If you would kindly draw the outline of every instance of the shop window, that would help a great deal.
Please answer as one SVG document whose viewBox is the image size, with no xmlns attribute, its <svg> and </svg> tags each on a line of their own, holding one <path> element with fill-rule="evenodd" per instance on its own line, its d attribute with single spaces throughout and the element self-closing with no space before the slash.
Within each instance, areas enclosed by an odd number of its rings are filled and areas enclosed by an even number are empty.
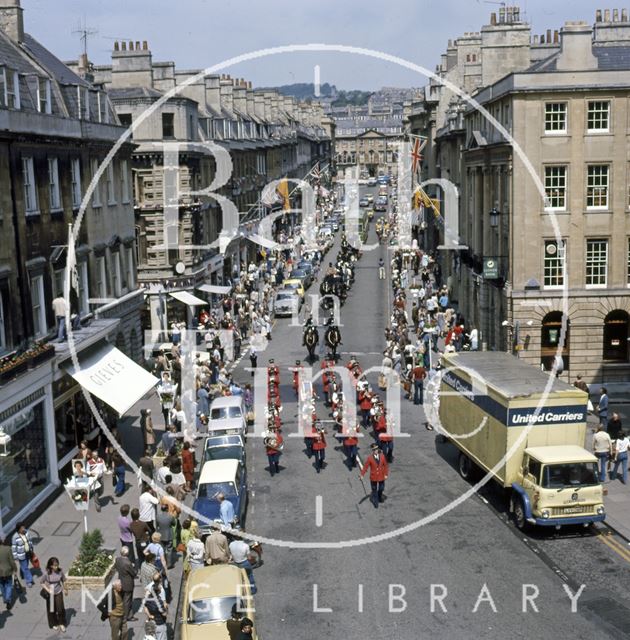
<svg viewBox="0 0 630 640">
<path fill-rule="evenodd" d="M 46 437 L 44 403 L 40 402 L 7 419 L 2 425 L 4 432 L 11 436 L 7 455 L 0 456 L 0 520 L 5 523 L 13 518 L 46 487 L 50 479 Z"/>
<path fill-rule="evenodd" d="M 627 312 L 620 310 L 616 310 L 609 313 L 604 320 L 604 332 L 603 359 L 609 361 L 624 362 L 628 362 L 628 327 L 629 317 Z"/>
<path fill-rule="evenodd" d="M 562 334 L 562 328 L 563 316 L 562 312 L 556 311 L 548 314 L 543 318 L 541 329 L 541 364 L 544 371 L 551 371 L 553 368 L 554 360 L 558 352 L 559 345 L 562 344 L 561 354 L 565 371 L 569 368 L 570 343 L 570 322 L 567 318 L 564 336 Z"/>
</svg>

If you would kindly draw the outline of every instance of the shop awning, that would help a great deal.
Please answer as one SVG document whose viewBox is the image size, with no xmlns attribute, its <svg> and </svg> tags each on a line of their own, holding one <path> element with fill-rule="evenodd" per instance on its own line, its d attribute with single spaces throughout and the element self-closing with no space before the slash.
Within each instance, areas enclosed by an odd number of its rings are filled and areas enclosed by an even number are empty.
<svg viewBox="0 0 630 640">
<path fill-rule="evenodd" d="M 79 369 L 75 368 L 71 360 L 61 365 L 63 369 L 77 381 L 86 390 L 106 403 L 122 416 L 160 381 L 113 346 L 107 343 L 83 354 L 79 354 Z"/>
<path fill-rule="evenodd" d="M 246 237 L 251 241 L 264 247 L 271 250 L 276 249 L 279 247 L 278 243 L 265 237 L 261 236 L 257 234 L 253 234 Z"/>
<path fill-rule="evenodd" d="M 232 287 L 228 286 L 222 286 L 207 284 L 203 284 L 196 287 L 198 289 L 207 293 L 222 295 L 226 295 L 230 293 Z"/>
<path fill-rule="evenodd" d="M 208 302 L 197 297 L 190 293 L 186 291 L 182 291 L 178 292 L 175 292 L 168 294 L 173 298 L 189 306 L 207 306 Z"/>
</svg>

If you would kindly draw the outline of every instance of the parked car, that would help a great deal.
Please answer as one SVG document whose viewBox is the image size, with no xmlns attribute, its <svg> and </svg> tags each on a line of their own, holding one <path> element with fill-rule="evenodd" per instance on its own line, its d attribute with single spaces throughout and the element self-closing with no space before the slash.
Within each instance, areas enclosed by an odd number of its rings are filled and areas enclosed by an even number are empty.
<svg viewBox="0 0 630 640">
<path fill-rule="evenodd" d="M 199 524 L 200 533 L 204 535 L 209 534 L 212 528 L 210 523 L 220 518 L 220 504 L 217 497 L 221 492 L 234 508 L 234 513 L 240 527 L 244 526 L 248 499 L 247 490 L 247 474 L 246 467 L 241 465 L 238 460 L 229 459 L 227 460 L 211 460 L 203 464 L 199 477 L 195 499 L 193 503 L 193 510 L 201 514 L 207 521 L 203 520 Z"/>
<path fill-rule="evenodd" d="M 370 177 L 368 180 L 368 186 L 376 186 L 377 182 L 377 179 L 374 177 Z"/>
<path fill-rule="evenodd" d="M 303 303 L 305 296 L 305 289 L 301 280 L 297 279 L 291 278 L 284 280 L 282 284 L 283 288 L 287 289 L 292 289 L 296 291 L 300 297 L 300 298 Z"/>
<path fill-rule="evenodd" d="M 363 207 L 362 208 L 369 206 L 369 202 L 367 198 L 368 197 L 361 197 L 359 201 L 359 207 Z"/>
<path fill-rule="evenodd" d="M 299 293 L 294 289 L 287 288 L 279 290 L 275 296 L 274 307 L 275 316 L 292 316 L 298 312 L 302 302 Z"/>
<path fill-rule="evenodd" d="M 190 573 L 185 583 L 182 605 L 181 636 L 182 640 L 228 640 L 235 636 L 228 629 L 227 623 L 231 620 L 233 611 L 242 611 L 254 624 L 253 639 L 258 640 L 255 624 L 255 613 L 249 580 L 245 570 L 235 565 L 227 564 L 219 564 L 198 568 Z"/>
<path fill-rule="evenodd" d="M 208 425 L 208 435 L 240 435 L 246 438 L 247 427 L 245 406 L 241 395 L 233 395 L 216 398 L 211 404 Z"/>
<path fill-rule="evenodd" d="M 204 443 L 202 465 L 206 462 L 213 460 L 218 460 L 233 459 L 238 460 L 243 467 L 246 462 L 246 457 L 245 444 L 241 435 L 212 436 L 207 437 Z"/>
<path fill-rule="evenodd" d="M 314 268 L 312 262 L 308 259 L 304 257 L 295 265 L 297 269 L 305 271 L 314 278 Z"/>
<path fill-rule="evenodd" d="M 371 192 L 370 194 L 367 194 L 366 197 L 369 203 L 372 203 L 374 200 L 374 196 Z"/>
<path fill-rule="evenodd" d="M 294 268 L 289 275 L 289 279 L 297 279 L 301 280 L 305 289 L 309 288 L 313 280 L 313 276 L 304 270 L 298 268 Z"/>
</svg>

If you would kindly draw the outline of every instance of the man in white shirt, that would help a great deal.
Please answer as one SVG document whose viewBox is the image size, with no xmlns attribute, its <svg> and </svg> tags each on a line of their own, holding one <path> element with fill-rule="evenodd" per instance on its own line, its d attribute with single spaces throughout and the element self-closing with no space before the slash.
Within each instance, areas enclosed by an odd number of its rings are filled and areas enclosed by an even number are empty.
<svg viewBox="0 0 630 640">
<path fill-rule="evenodd" d="M 139 520 L 146 523 L 150 527 L 152 534 L 155 530 L 155 525 L 156 509 L 159 502 L 154 490 L 147 486 L 146 486 L 139 498 Z"/>
<path fill-rule="evenodd" d="M 66 302 L 64 297 L 60 295 L 53 299 L 52 306 L 55 316 L 57 324 L 57 338 L 59 342 L 63 342 L 66 338 L 66 330 L 65 326 L 67 307 Z"/>
<path fill-rule="evenodd" d="M 257 589 L 254 578 L 253 570 L 248 558 L 249 552 L 249 545 L 240 538 L 236 536 L 233 541 L 229 545 L 229 550 L 232 557 L 232 563 L 246 570 L 250 582 L 251 594 L 253 595 L 256 593 Z M 242 529 L 241 534 L 246 533 Z"/>
<path fill-rule="evenodd" d="M 596 432 L 593 436 L 592 447 L 595 455 L 599 461 L 599 470 L 600 482 L 604 483 L 606 480 L 606 472 L 608 459 L 612 456 L 613 449 L 612 442 L 608 433 L 604 429 L 603 425 L 599 424 L 597 428 Z"/>
</svg>

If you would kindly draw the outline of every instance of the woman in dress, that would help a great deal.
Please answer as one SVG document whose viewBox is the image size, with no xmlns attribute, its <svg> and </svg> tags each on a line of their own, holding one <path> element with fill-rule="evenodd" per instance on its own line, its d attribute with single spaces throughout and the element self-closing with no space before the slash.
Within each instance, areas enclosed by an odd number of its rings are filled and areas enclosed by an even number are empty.
<svg viewBox="0 0 630 640">
<path fill-rule="evenodd" d="M 196 464 L 194 451 L 191 447 L 189 442 L 184 442 L 183 448 L 181 453 L 182 467 L 182 471 L 185 478 L 185 489 L 188 493 L 192 490 L 192 486 Z"/>
<path fill-rule="evenodd" d="M 64 591 L 67 596 L 66 578 L 65 574 L 59 565 L 59 560 L 55 557 L 51 557 L 46 564 L 46 570 L 40 582 L 44 591 L 48 592 L 48 596 L 45 599 L 49 628 L 65 632 L 66 613 L 64 603 Z"/>
<path fill-rule="evenodd" d="M 151 409 L 141 409 L 141 415 L 140 424 L 143 436 L 145 450 L 150 449 L 153 453 L 155 446 L 156 440 L 151 413 Z"/>
</svg>

